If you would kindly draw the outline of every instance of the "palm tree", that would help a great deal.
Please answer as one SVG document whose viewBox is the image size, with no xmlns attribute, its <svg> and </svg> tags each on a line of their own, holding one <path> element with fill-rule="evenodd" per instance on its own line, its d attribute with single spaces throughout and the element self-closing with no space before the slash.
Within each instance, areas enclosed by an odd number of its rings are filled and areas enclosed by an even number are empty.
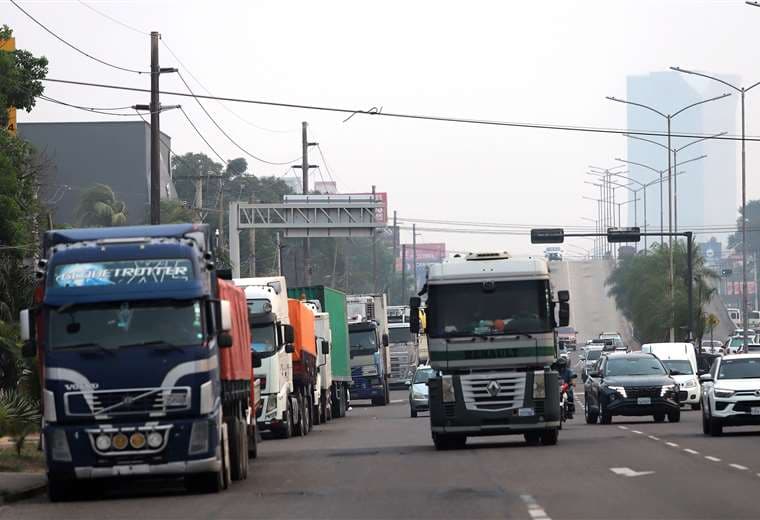
<svg viewBox="0 0 760 520">
<path fill-rule="evenodd" d="M 83 192 L 79 204 L 76 215 L 79 225 L 86 227 L 101 227 L 122 226 L 127 224 L 127 210 L 124 202 L 116 199 L 116 195 L 110 187 L 104 184 L 96 184 Z"/>
</svg>

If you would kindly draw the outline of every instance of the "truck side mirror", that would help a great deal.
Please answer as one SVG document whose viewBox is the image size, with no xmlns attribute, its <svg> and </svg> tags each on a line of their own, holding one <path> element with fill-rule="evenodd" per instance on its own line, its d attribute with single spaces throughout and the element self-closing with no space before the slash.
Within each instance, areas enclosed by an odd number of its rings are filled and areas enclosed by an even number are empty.
<svg viewBox="0 0 760 520">
<path fill-rule="evenodd" d="M 410 297 L 410 315 L 409 319 L 410 325 L 410 332 L 414 334 L 420 333 L 420 323 L 419 310 L 421 303 L 421 299 L 418 297 Z"/>
<path fill-rule="evenodd" d="M 570 298 L 569 291 L 567 290 L 561 290 L 557 292 L 559 302 L 569 302 Z"/>
<path fill-rule="evenodd" d="M 219 348 L 229 348 L 233 346 L 233 339 L 230 333 L 226 331 L 223 331 L 218 334 L 217 340 L 217 344 Z"/>
<path fill-rule="evenodd" d="M 32 328 L 29 309 L 22 309 L 19 314 L 20 338 L 23 341 L 29 341 L 31 338 L 31 328 Z"/>
<path fill-rule="evenodd" d="M 559 306 L 559 326 L 564 327 L 569 325 L 570 315 L 570 309 L 568 301 L 560 301 Z M 559 291 L 562 292 L 568 292 L 566 291 Z"/>
<path fill-rule="evenodd" d="M 221 300 L 220 303 L 221 325 L 221 331 L 230 331 L 232 328 L 231 303 L 227 300 Z"/>
<path fill-rule="evenodd" d="M 286 343 L 284 349 L 287 354 L 293 354 L 295 349 L 293 343 Z"/>
<path fill-rule="evenodd" d="M 295 342 L 295 338 L 294 329 L 292 325 L 286 324 L 284 326 L 283 324 L 284 336 L 284 342 L 287 344 L 291 344 Z"/>
<path fill-rule="evenodd" d="M 389 345 L 389 338 L 387 334 L 383 334 L 382 337 L 382 343 L 383 347 L 388 347 Z"/>
<path fill-rule="evenodd" d="M 328 355 L 330 351 L 329 342 L 326 340 L 322 340 L 321 345 L 321 351 L 323 355 Z"/>
</svg>

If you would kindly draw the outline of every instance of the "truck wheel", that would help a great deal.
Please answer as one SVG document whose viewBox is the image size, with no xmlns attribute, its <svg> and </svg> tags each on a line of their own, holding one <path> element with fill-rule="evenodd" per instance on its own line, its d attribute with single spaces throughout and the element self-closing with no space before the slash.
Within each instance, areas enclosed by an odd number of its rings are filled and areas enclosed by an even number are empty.
<svg viewBox="0 0 760 520">
<path fill-rule="evenodd" d="M 249 459 L 253 459 L 257 458 L 258 443 L 257 434 L 257 429 L 255 424 L 248 427 L 248 440 L 247 438 L 248 455 Z"/>
<path fill-rule="evenodd" d="M 467 437 L 463 435 L 442 434 L 433 432 L 432 436 L 435 448 L 439 451 L 451 450 L 456 449 L 460 449 L 464 447 L 466 443 Z"/>
<path fill-rule="evenodd" d="M 556 445 L 558 441 L 559 431 L 558 429 L 551 429 L 549 430 L 545 430 L 541 435 L 541 441 L 542 445 L 547 446 L 551 446 Z"/>
<path fill-rule="evenodd" d="M 296 435 L 303 437 L 305 437 L 307 433 L 307 428 L 304 410 L 305 410 L 304 402 L 303 397 L 299 395 L 297 398 L 298 415 L 298 419 L 295 423 L 296 425 Z"/>
<path fill-rule="evenodd" d="M 307 434 L 312 430 L 313 426 L 312 419 L 313 409 L 313 405 L 312 401 L 313 397 L 310 393 L 309 395 L 305 397 L 304 404 L 304 414 L 305 430 Z"/>
<path fill-rule="evenodd" d="M 524 433 L 524 437 L 526 442 L 529 446 L 537 446 L 541 441 L 541 437 L 540 432 L 532 431 Z"/>
<path fill-rule="evenodd" d="M 231 481 L 243 480 L 242 453 L 242 434 L 239 423 L 237 418 L 231 418 L 224 421 L 227 427 L 229 451 L 229 462 Z"/>
<path fill-rule="evenodd" d="M 285 439 L 288 439 L 292 437 L 294 433 L 294 427 L 293 414 L 291 402 L 290 398 L 288 396 L 285 417 L 282 428 L 281 437 Z"/>
<path fill-rule="evenodd" d="M 230 441 L 229 432 L 225 423 L 222 423 L 222 437 L 221 435 L 222 443 L 221 447 L 222 455 L 222 489 L 228 489 L 231 482 L 230 451 Z"/>
</svg>

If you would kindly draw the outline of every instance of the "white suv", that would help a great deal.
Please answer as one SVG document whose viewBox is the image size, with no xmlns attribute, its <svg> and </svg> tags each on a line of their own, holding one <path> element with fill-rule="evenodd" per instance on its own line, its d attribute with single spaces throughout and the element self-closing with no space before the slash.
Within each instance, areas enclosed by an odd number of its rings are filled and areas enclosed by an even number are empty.
<svg viewBox="0 0 760 520">
<path fill-rule="evenodd" d="M 709 373 L 701 376 L 703 399 L 703 431 L 705 435 L 720 436 L 724 426 L 760 425 L 760 354 L 739 354 L 716 358 Z"/>
</svg>

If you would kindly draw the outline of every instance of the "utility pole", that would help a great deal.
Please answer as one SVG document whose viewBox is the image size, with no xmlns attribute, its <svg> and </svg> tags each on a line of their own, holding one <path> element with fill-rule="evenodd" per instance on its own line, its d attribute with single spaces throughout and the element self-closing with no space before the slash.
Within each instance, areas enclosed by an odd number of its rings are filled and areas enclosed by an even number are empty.
<svg viewBox="0 0 760 520">
<path fill-rule="evenodd" d="M 373 229 L 372 234 L 372 269 L 373 289 L 373 293 L 378 293 L 378 287 L 377 280 L 378 282 L 377 269 L 377 252 L 376 248 L 377 238 L 376 230 Z M 372 193 L 373 201 L 375 200 L 376 190 L 376 186 L 372 184 Z"/>
<path fill-rule="evenodd" d="M 402 305 L 405 305 L 407 301 L 407 295 L 406 272 L 406 244 L 402 244 L 401 247 L 402 269 L 401 274 L 401 299 Z"/>
<path fill-rule="evenodd" d="M 391 280 L 395 280 L 396 270 L 397 248 L 398 237 L 397 216 L 397 212 L 398 211 L 394 210 L 393 215 L 393 231 L 392 238 L 393 242 L 392 246 L 393 256 L 392 254 L 393 262 L 392 272 L 393 274 Z M 389 293 L 393 286 L 392 282 L 389 286 Z M 388 298 L 390 299 L 391 294 Z M 403 305 L 403 299 L 402 302 Z"/>
<path fill-rule="evenodd" d="M 303 195 L 309 196 L 309 169 L 318 167 L 316 165 L 310 165 L 308 159 L 308 150 L 309 146 L 315 146 L 319 143 L 313 142 L 308 142 L 308 123 L 304 121 L 302 124 L 302 165 L 293 165 L 293 168 L 302 169 L 302 187 Z M 303 246 L 304 285 L 308 286 L 311 285 L 311 261 L 310 240 L 308 236 L 304 239 Z"/>
<path fill-rule="evenodd" d="M 196 181 L 195 198 L 195 207 L 198 213 L 198 217 L 200 221 L 202 221 L 203 195 L 203 175 L 198 175 L 195 180 Z"/>
<path fill-rule="evenodd" d="M 276 232 L 276 242 L 277 268 L 277 272 L 280 276 L 283 274 L 282 269 L 282 249 L 280 237 L 280 232 Z"/>
<path fill-rule="evenodd" d="M 417 235 L 416 232 L 416 224 L 413 224 L 413 266 L 414 291 L 416 295 L 418 288 L 417 265 L 416 237 Z"/>
<path fill-rule="evenodd" d="M 151 137 L 150 162 L 151 166 L 150 177 L 150 221 L 152 225 L 160 224 L 160 206 L 161 186 L 160 169 L 161 165 L 160 152 L 160 113 L 162 109 L 179 108 L 179 105 L 168 107 L 162 107 L 159 98 L 159 80 L 160 74 L 177 72 L 177 68 L 160 68 L 159 63 L 159 44 L 160 34 L 156 31 L 151 31 L 151 99 L 149 105 L 135 105 L 131 108 L 138 110 L 146 110 L 150 111 L 151 121 L 150 125 Z"/>
<path fill-rule="evenodd" d="M 255 228 L 251 227 L 248 231 L 249 241 L 249 251 L 248 258 L 249 270 L 248 268 L 249 277 L 256 277 L 256 256 L 255 252 L 256 248 L 256 237 Z M 249 203 L 255 203 L 255 197 L 252 193 L 249 198 Z M 278 248 L 276 253 L 278 258 L 279 259 L 279 240 L 277 246 Z M 279 239 L 279 233 L 277 235 Z M 279 266 L 279 260 L 278 261 Z"/>
</svg>

